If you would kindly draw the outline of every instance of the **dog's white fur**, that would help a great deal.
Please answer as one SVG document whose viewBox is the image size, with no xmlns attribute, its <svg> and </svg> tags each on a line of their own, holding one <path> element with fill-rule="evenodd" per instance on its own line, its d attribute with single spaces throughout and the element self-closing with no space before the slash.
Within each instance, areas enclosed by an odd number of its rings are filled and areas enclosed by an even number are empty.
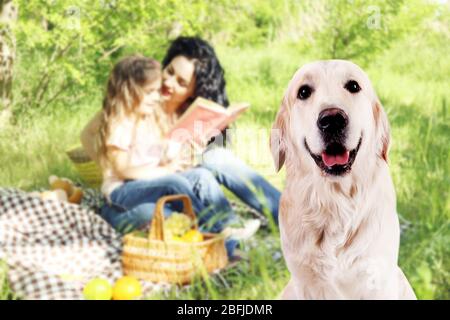
<svg viewBox="0 0 450 320">
<path fill-rule="evenodd" d="M 271 150 L 278 170 L 286 163 L 286 185 L 281 198 L 279 220 L 283 253 L 292 277 L 282 294 L 281 299 L 416 299 L 415 294 L 397 263 L 400 233 L 399 222 L 396 210 L 396 196 L 387 163 L 387 157 L 390 135 L 387 117 L 366 74 L 355 64 L 341 59 L 309 63 L 298 70 L 290 82 L 272 129 Z M 320 155 L 324 147 L 319 130 L 316 124 L 319 112 L 330 107 L 340 107 L 349 117 L 349 128 L 346 140 L 346 150 L 355 149 L 361 136 L 362 142 L 350 172 L 343 176 L 331 176 L 324 173 L 316 164 L 304 145 L 305 138 L 312 153 Z M 298 100 L 297 95 L 298 89 L 303 83 L 314 87 L 313 95 L 305 100 Z M 348 80 L 358 81 L 362 91 L 352 94 L 343 87 Z"/>
</svg>

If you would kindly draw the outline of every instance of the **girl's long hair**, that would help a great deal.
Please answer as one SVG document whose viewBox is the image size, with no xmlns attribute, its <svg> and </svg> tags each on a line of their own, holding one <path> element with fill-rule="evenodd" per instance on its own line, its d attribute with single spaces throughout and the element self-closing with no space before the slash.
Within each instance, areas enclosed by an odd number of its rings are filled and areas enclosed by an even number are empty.
<svg viewBox="0 0 450 320">
<path fill-rule="evenodd" d="M 133 55 L 122 59 L 115 65 L 110 75 L 107 85 L 105 96 L 103 100 L 102 115 L 97 143 L 98 157 L 103 168 L 109 167 L 106 142 L 116 126 L 125 118 L 131 116 L 140 105 L 145 94 L 144 90 L 145 86 L 155 81 L 160 81 L 161 77 L 161 67 L 159 62 L 153 59 L 147 58 L 141 55 Z M 162 109 L 157 112 L 163 112 Z"/>
</svg>

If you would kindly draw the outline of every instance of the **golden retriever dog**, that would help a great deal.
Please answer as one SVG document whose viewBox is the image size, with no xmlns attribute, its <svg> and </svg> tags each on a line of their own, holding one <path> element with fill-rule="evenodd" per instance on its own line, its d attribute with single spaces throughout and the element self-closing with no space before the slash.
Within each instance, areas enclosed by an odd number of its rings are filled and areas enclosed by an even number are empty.
<svg viewBox="0 0 450 320">
<path fill-rule="evenodd" d="M 398 255 L 400 235 L 399 221 L 396 211 L 396 197 L 387 162 L 390 133 L 387 117 L 367 75 L 356 65 L 348 61 L 337 60 L 308 63 L 296 72 L 289 84 L 271 132 L 271 149 L 277 170 L 286 165 L 286 185 L 281 198 L 279 218 L 282 248 L 291 278 L 281 295 L 281 299 L 416 299 L 415 295 L 408 281 L 398 266 Z"/>
</svg>

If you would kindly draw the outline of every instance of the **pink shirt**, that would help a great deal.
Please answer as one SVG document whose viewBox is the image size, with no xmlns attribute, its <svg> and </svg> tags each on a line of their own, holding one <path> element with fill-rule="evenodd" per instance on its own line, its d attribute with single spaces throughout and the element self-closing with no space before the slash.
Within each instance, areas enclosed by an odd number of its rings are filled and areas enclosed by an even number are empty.
<svg viewBox="0 0 450 320">
<path fill-rule="evenodd" d="M 140 121 L 137 126 L 133 120 L 125 119 L 116 125 L 105 145 L 115 147 L 128 153 L 129 165 L 133 167 L 147 165 L 154 166 L 155 170 L 159 166 L 166 155 L 167 151 L 163 142 L 163 138 L 157 129 L 151 121 Z M 108 169 L 104 171 L 103 177 L 102 192 L 108 199 L 113 190 L 122 185 L 124 181 L 115 173 L 113 169 Z"/>
</svg>

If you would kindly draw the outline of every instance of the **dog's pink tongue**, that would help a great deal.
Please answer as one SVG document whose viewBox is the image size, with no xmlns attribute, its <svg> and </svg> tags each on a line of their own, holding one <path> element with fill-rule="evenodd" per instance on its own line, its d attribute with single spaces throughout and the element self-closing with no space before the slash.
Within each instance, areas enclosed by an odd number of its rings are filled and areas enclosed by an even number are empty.
<svg viewBox="0 0 450 320">
<path fill-rule="evenodd" d="M 340 165 L 346 165 L 349 159 L 349 151 L 347 151 L 342 154 L 336 155 L 330 155 L 324 152 L 322 154 L 322 159 L 326 166 L 330 167 L 337 164 Z"/>
</svg>

